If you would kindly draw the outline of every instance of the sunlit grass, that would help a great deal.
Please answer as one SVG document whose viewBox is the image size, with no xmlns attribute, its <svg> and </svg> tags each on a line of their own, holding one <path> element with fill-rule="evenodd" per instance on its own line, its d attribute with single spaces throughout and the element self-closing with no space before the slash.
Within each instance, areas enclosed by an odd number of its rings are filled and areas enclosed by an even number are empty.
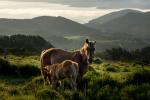
<svg viewBox="0 0 150 100">
<path fill-rule="evenodd" d="M 150 95 L 150 90 L 148 93 L 148 90 L 150 87 L 148 79 L 150 71 L 150 66 L 144 66 L 144 70 L 142 69 L 140 65 L 135 65 L 134 62 L 108 61 L 103 61 L 100 63 L 94 63 L 90 65 L 92 69 L 85 74 L 82 81 L 84 89 L 85 90 L 79 90 L 75 92 L 68 88 L 62 91 L 59 87 L 55 90 L 53 89 L 49 86 L 44 86 L 43 80 L 41 76 L 39 75 L 28 77 L 26 78 L 21 76 L 7 75 L 9 76 L 3 75 L 0 76 L 0 97 L 4 100 L 31 100 L 44 99 L 45 97 L 48 99 L 52 98 L 54 95 L 55 99 L 61 100 L 66 99 L 72 100 L 76 99 L 81 100 L 102 99 L 110 99 L 119 100 L 122 98 L 128 97 L 129 99 L 133 98 L 135 96 L 141 95 L 140 100 L 144 98 L 142 95 Z M 9 55 L 8 54 L 7 59 L 10 63 L 10 64 L 17 65 L 21 67 L 24 65 L 32 65 L 37 66 L 36 68 L 40 66 L 39 56 L 19 56 Z M 135 93 L 136 89 L 138 92 L 133 94 L 133 97 L 129 96 L 128 92 L 132 93 L 134 91 Z M 134 81 L 138 80 L 140 82 L 135 84 Z M 137 79 L 142 79 L 145 78 L 145 80 L 139 80 Z M 147 87 L 146 91 L 143 90 Z"/>
<path fill-rule="evenodd" d="M 17 56 L 11 55 L 7 55 L 6 61 L 7 60 L 11 63 L 9 64 L 18 65 L 31 65 L 35 66 L 40 67 L 40 61 L 39 63 L 40 57 L 38 56 Z M 2 56 L 1 57 L 2 59 Z"/>
</svg>

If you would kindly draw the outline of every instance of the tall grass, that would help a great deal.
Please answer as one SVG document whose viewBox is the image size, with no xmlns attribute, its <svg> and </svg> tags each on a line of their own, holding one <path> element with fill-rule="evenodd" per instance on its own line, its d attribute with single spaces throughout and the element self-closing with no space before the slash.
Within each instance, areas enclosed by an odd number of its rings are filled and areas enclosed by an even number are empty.
<svg viewBox="0 0 150 100">
<path fill-rule="evenodd" d="M 0 59 L 0 70 L 0 75 L 2 75 L 0 78 L 0 100 L 93 100 L 91 99 L 100 100 L 150 100 L 150 79 L 149 81 L 150 73 L 150 68 L 149 66 L 145 66 L 145 70 L 142 69 L 138 66 L 134 65 L 133 67 L 131 63 L 115 62 L 101 62 L 98 60 L 93 64 L 91 66 L 91 70 L 86 73 L 81 80 L 81 86 L 76 92 L 72 91 L 72 89 L 68 87 L 63 90 L 61 88 L 53 89 L 49 86 L 44 86 L 43 80 L 41 76 L 40 75 L 40 70 L 38 66 L 34 66 L 37 64 L 26 63 L 22 64 L 18 64 L 12 63 L 9 61 L 2 59 Z M 27 57 L 27 58 L 36 60 L 38 58 L 31 57 Z M 17 82 L 18 80 L 22 80 L 24 81 Z M 19 58 L 12 58 L 16 60 Z M 15 81 L 16 83 L 17 84 L 13 84 Z M 12 79 L 14 82 L 12 84 Z M 68 80 L 66 83 L 69 82 Z"/>
</svg>

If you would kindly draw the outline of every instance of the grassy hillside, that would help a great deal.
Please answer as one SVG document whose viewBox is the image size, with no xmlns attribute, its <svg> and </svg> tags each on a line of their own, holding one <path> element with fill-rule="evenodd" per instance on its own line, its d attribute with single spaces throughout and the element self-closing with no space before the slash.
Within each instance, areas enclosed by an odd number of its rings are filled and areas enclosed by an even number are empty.
<svg viewBox="0 0 150 100">
<path fill-rule="evenodd" d="M 59 88 L 55 90 L 51 89 L 50 86 L 43 87 L 43 81 L 41 77 L 39 72 L 37 71 L 38 72 L 34 75 L 30 73 L 34 70 L 40 70 L 39 67 L 39 56 L 20 57 L 11 55 L 8 55 L 7 62 L 8 60 L 9 66 L 13 66 L 12 65 L 17 67 L 16 71 L 20 72 L 19 68 L 23 67 L 26 72 L 28 69 L 28 73 L 12 74 L 5 73 L 5 75 L 0 74 L 0 98 L 3 100 L 36 100 L 50 100 L 48 99 L 65 100 L 89 100 L 93 99 L 97 100 L 101 99 L 106 100 L 121 100 L 119 99 L 126 100 L 149 100 L 150 98 L 150 83 L 149 79 L 150 75 L 150 66 L 144 66 L 144 70 L 139 64 L 137 64 L 133 62 L 109 61 L 105 61 L 95 60 L 94 64 L 89 65 L 91 66 L 90 71 L 87 72 L 82 80 L 84 90 L 79 89 L 77 92 L 73 92 L 68 85 L 65 86 L 68 88 L 63 91 Z M 8 67 L 7 70 L 11 70 L 12 67 Z M 28 77 L 27 77 L 21 74 L 28 74 Z M 69 82 L 67 81 L 66 81 L 66 85 Z M 0 66 L 1 69 L 4 66 Z"/>
</svg>

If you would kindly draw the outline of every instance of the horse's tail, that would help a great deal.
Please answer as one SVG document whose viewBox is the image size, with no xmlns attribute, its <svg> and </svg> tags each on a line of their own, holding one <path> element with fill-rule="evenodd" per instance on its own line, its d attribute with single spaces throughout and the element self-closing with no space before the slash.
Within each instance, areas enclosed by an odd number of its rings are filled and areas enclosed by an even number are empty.
<svg viewBox="0 0 150 100">
<path fill-rule="evenodd" d="M 51 49 L 46 49 L 48 50 L 43 50 L 41 53 L 40 59 L 41 67 L 41 76 L 42 74 L 44 81 L 45 86 L 46 85 L 47 73 L 46 69 L 45 68 L 46 65 L 51 65 L 50 57 L 51 51 Z"/>
<path fill-rule="evenodd" d="M 43 59 L 44 53 L 46 50 L 43 50 L 41 53 L 40 59 L 41 67 L 42 69 L 44 67 L 44 63 Z"/>
<path fill-rule="evenodd" d="M 51 59 L 51 54 L 53 50 L 53 48 L 49 48 L 51 49 L 43 50 L 41 53 L 40 59 L 41 67 L 41 71 L 43 71 L 43 68 L 47 65 L 51 65 L 51 61 L 50 57 Z"/>
<path fill-rule="evenodd" d="M 41 69 L 41 74 L 44 78 L 45 75 L 44 74 L 44 60 L 43 62 L 44 58 L 43 60 L 43 55 L 45 51 L 44 49 L 41 53 L 40 59 Z"/>
</svg>

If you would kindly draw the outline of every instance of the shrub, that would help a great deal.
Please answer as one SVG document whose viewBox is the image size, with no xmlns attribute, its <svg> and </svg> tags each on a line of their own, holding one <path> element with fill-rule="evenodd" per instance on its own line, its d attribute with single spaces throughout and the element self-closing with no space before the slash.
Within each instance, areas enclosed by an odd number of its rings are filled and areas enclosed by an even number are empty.
<svg viewBox="0 0 150 100">
<path fill-rule="evenodd" d="M 103 61 L 99 58 L 95 58 L 93 62 L 97 64 L 101 64 L 102 62 Z"/>
<path fill-rule="evenodd" d="M 62 100 L 65 99 L 61 96 L 63 95 L 60 95 L 57 91 L 50 89 L 43 89 L 39 91 L 38 90 L 37 97 L 38 99 L 41 100 Z"/>
<path fill-rule="evenodd" d="M 18 68 L 18 72 L 21 76 L 26 77 L 34 76 L 39 75 L 40 75 L 40 69 L 38 67 L 31 65 L 20 65 L 22 66 L 17 66 Z"/>
<path fill-rule="evenodd" d="M 17 88 L 13 86 L 8 87 L 4 85 L 6 84 L 0 84 L 0 93 L 8 93 L 10 95 L 15 95 L 13 96 L 21 94 L 20 88 Z M 6 95 L 4 94 L 0 94 L 1 95 Z"/>
<path fill-rule="evenodd" d="M 8 74 L 12 72 L 13 71 L 13 67 L 11 66 L 10 66 L 9 62 L 3 59 L 0 59 L 0 74 Z"/>
<path fill-rule="evenodd" d="M 88 72 L 87 73 L 83 78 L 83 80 L 84 80 L 88 81 L 88 85 L 94 87 L 92 88 L 96 88 L 96 86 L 100 86 L 100 87 L 104 86 L 108 84 L 112 86 L 115 86 L 117 84 L 115 80 L 113 80 L 110 76 L 106 74 L 102 74 L 95 72 L 90 71 Z"/>
<path fill-rule="evenodd" d="M 6 100 L 37 100 L 35 96 L 31 95 L 19 95 L 15 96 L 10 96 L 9 99 Z"/>
<path fill-rule="evenodd" d="M 112 88 L 118 87 L 120 86 L 117 81 L 113 80 L 110 76 L 106 74 L 102 74 L 95 72 L 90 71 L 88 72 L 87 73 L 83 78 L 82 81 L 83 84 L 85 82 L 87 84 L 84 84 L 85 86 L 84 88 L 86 89 L 86 93 L 90 99 L 97 99 L 95 95 L 97 95 L 95 94 L 99 95 L 101 94 L 97 94 L 102 90 L 100 89 L 108 85 Z"/>
<path fill-rule="evenodd" d="M 120 97 L 118 88 L 113 88 L 109 85 L 107 85 L 103 87 L 99 90 L 99 93 L 98 91 L 95 97 L 96 100 L 120 100 Z"/>
<path fill-rule="evenodd" d="M 74 93 L 70 90 L 65 90 L 63 94 L 64 98 L 68 100 L 71 100 L 72 98 L 72 94 Z"/>
<path fill-rule="evenodd" d="M 63 94 L 63 95 L 65 99 L 66 100 L 86 100 L 86 99 L 82 92 L 78 91 L 76 92 L 68 90 L 65 90 Z"/>
<path fill-rule="evenodd" d="M 125 72 L 129 72 L 129 70 L 125 67 L 120 71 Z"/>
<path fill-rule="evenodd" d="M 126 80 L 128 84 L 137 84 L 146 83 L 150 83 L 150 78 L 149 80 L 150 76 L 150 71 L 136 71 L 138 72 L 133 72 L 133 74 L 130 74 L 128 75 Z"/>
<path fill-rule="evenodd" d="M 40 87 L 41 89 L 41 85 L 42 87 L 44 83 L 43 84 L 43 79 L 40 77 L 35 77 L 37 78 L 33 78 L 32 81 L 31 81 L 27 83 L 25 83 L 27 84 L 22 87 L 24 88 L 22 88 L 24 93 L 26 94 L 35 93 L 36 95 L 36 91 L 37 92 Z"/>
<path fill-rule="evenodd" d="M 24 77 L 28 77 L 35 76 L 40 74 L 40 69 L 38 67 L 31 65 L 13 65 L 9 64 L 9 62 L 5 60 L 1 59 L 0 60 L 0 74 L 3 75 L 14 75 L 12 76 L 17 75 Z"/>
<path fill-rule="evenodd" d="M 0 58 L 0 68 L 3 68 L 3 66 L 9 66 L 9 62 L 6 60 Z M 0 71 L 1 71 L 1 70 L 0 69 Z"/>
<path fill-rule="evenodd" d="M 115 69 L 115 66 L 106 66 L 104 69 L 105 71 L 116 72 L 118 71 L 116 67 Z"/>
<path fill-rule="evenodd" d="M 72 96 L 72 100 L 86 100 L 86 99 L 83 94 L 82 92 L 74 92 Z"/>
<path fill-rule="evenodd" d="M 147 95 L 150 89 L 150 84 L 143 84 L 141 85 L 131 85 L 124 87 L 121 91 L 121 99 L 124 100 L 150 100 L 150 99 Z"/>
<path fill-rule="evenodd" d="M 7 99 L 11 96 L 6 92 L 0 92 L 0 100 L 9 100 Z"/>
</svg>

